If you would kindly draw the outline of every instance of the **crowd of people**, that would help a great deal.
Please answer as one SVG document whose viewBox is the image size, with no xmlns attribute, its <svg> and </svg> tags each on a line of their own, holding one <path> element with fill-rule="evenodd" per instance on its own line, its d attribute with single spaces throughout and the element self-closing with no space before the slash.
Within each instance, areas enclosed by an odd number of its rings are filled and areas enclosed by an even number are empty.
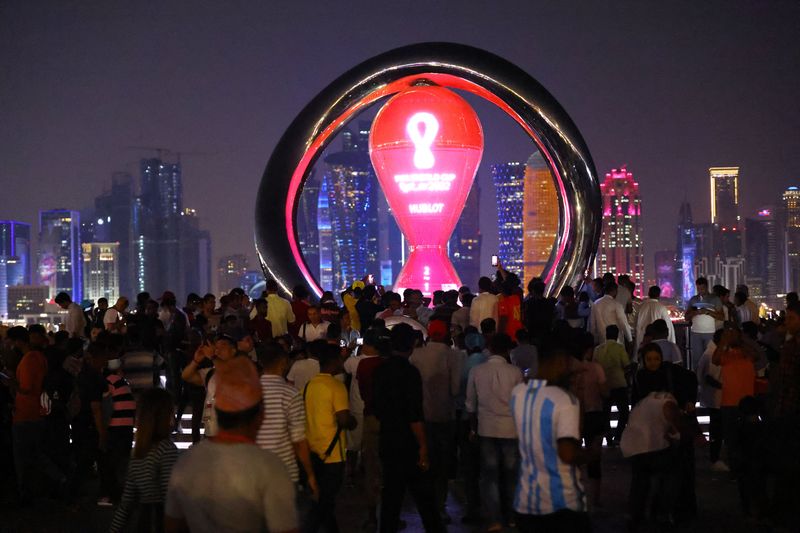
<svg viewBox="0 0 800 533">
<path fill-rule="evenodd" d="M 337 498 L 347 484 L 364 483 L 363 531 L 395 532 L 405 528 L 400 509 L 408 492 L 427 532 L 443 531 L 454 519 L 490 531 L 591 531 L 591 510 L 603 507 L 602 446 L 617 447 L 630 464 L 629 528 L 634 531 L 649 522 L 686 523 L 696 517 L 695 452 L 707 442 L 698 422 L 697 405 L 708 414 L 710 467 L 738 481 L 742 513 L 752 521 L 788 525 L 799 502 L 795 483 L 800 471 L 800 303 L 792 292 L 778 320 L 762 319 L 745 286 L 736 287 L 733 303 L 728 289 L 697 279 L 697 295 L 689 301 L 683 318 L 691 324 L 686 341 L 678 346 L 673 320 L 656 286 L 641 300 L 629 276 L 591 278 L 550 298 L 543 280 L 531 279 L 525 295 L 518 276 L 499 267 L 495 278 L 480 278 L 476 295 L 467 287 L 426 296 L 420 290 L 386 291 L 365 278 L 338 295 L 325 291 L 317 305 L 301 285 L 285 300 L 276 281 L 268 279 L 264 295 L 253 301 L 238 287 L 223 296 L 189 294 L 183 307 L 169 290 L 156 299 L 139 293 L 132 309 L 124 296 L 111 307 L 103 300 L 86 312 L 63 292 L 54 299 L 67 312 L 63 326 L 53 334 L 40 325 L 4 329 L 0 369 L 0 456 L 14 458 L 1 496 L 19 506 L 47 496 L 72 504 L 97 485 L 96 504 L 114 508 L 111 531 L 338 531 Z M 454 478 L 463 483 L 464 514 L 452 517 L 446 501 Z M 190 411 L 192 448 L 180 453 L 172 439 Z"/>
</svg>

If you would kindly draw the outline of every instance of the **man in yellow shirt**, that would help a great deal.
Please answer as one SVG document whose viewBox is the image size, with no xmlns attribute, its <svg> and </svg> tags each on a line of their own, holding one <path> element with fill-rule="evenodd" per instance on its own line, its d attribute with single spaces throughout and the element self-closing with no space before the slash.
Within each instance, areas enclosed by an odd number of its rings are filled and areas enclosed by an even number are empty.
<svg viewBox="0 0 800 533">
<path fill-rule="evenodd" d="M 618 412 L 618 423 L 614 433 L 613 441 L 609 438 L 609 444 L 613 446 L 618 444 L 624 429 L 627 424 L 629 413 L 629 402 L 628 385 L 625 375 L 626 368 L 631 364 L 624 345 L 618 342 L 619 328 L 615 325 L 609 325 L 606 329 L 606 342 L 597 346 L 594 351 L 593 359 L 602 366 L 606 377 L 606 385 L 609 390 L 609 396 L 604 399 L 606 416 L 606 420 L 610 419 L 611 406 L 616 405 Z"/>
<path fill-rule="evenodd" d="M 322 527 L 327 531 L 334 532 L 338 531 L 335 515 L 335 499 L 343 481 L 345 462 L 345 430 L 355 429 L 357 422 L 349 411 L 348 392 L 343 383 L 337 380 L 334 376 L 343 371 L 343 363 L 338 345 L 326 345 L 319 355 L 320 372 L 308 382 L 303 391 L 306 413 L 306 432 L 319 489 L 319 500 L 315 505 L 310 518 L 309 531 L 315 531 Z"/>
</svg>

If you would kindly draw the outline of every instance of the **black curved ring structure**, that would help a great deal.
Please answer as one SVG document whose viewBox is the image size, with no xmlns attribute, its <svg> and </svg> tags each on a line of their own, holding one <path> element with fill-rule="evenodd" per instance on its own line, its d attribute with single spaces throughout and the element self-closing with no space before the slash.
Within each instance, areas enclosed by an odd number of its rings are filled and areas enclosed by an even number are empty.
<svg viewBox="0 0 800 533">
<path fill-rule="evenodd" d="M 272 153 L 263 176 L 257 196 L 255 237 L 257 253 L 266 277 L 277 280 L 282 289 L 288 292 L 295 284 L 306 284 L 313 294 L 321 295 L 321 288 L 311 274 L 299 248 L 295 216 L 302 188 L 316 161 L 336 133 L 352 118 L 378 100 L 407 88 L 422 79 L 447 87 L 469 91 L 497 105 L 516 121 L 538 146 L 554 178 L 560 206 L 558 236 L 543 274 L 549 294 L 556 294 L 567 284 L 574 285 L 588 270 L 599 242 L 601 226 L 601 198 L 598 178 L 588 148 L 574 123 L 553 96 L 531 76 L 510 62 L 481 49 L 453 43 L 420 43 L 392 50 L 365 61 L 344 74 L 319 93 L 299 114 L 286 131 Z"/>
</svg>

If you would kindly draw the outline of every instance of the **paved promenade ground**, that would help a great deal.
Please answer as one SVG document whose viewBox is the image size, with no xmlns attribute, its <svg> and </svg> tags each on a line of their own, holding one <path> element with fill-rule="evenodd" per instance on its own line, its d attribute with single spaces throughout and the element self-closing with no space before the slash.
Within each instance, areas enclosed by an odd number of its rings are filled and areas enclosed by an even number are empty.
<svg viewBox="0 0 800 533">
<path fill-rule="evenodd" d="M 747 523 L 740 510 L 736 485 L 727 475 L 711 472 L 703 449 L 697 455 L 697 490 L 700 516 L 694 522 L 671 529 L 654 524 L 648 531 L 668 531 L 714 533 L 789 531 L 785 529 L 772 529 Z M 25 508 L 0 507 L 0 532 L 102 532 L 108 529 L 114 509 L 97 507 L 93 498 L 86 495 L 75 509 L 68 509 L 56 501 L 44 500 Z M 604 507 L 592 513 L 593 531 L 601 533 L 624 532 L 627 495 L 630 478 L 630 468 L 617 449 L 603 449 L 604 481 Z M 342 532 L 360 533 L 366 510 L 363 504 L 363 491 L 357 482 L 354 487 L 343 487 L 337 509 Z M 453 481 L 447 509 L 453 520 L 447 531 L 454 533 L 484 531 L 482 527 L 466 527 L 459 522 L 463 512 L 460 483 Z M 407 523 L 406 532 L 422 531 L 421 523 L 408 500 L 402 517 Z M 800 519 L 796 531 L 800 531 Z"/>
</svg>

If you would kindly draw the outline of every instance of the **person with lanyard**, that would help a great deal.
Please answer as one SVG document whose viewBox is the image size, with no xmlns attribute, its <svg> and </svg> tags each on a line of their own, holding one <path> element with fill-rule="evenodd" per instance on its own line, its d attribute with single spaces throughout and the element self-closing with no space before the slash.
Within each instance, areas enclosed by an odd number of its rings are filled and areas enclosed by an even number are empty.
<svg viewBox="0 0 800 533">
<path fill-rule="evenodd" d="M 215 409 L 220 430 L 216 435 L 195 445 L 176 462 L 169 482 L 165 508 L 165 531 L 170 532 L 265 531 L 289 533 L 298 531 L 294 486 L 284 463 L 278 456 L 257 446 L 256 437 L 263 418 L 262 390 L 256 366 L 247 358 L 239 357 L 217 364 L 215 373 L 217 381 Z"/>
</svg>

